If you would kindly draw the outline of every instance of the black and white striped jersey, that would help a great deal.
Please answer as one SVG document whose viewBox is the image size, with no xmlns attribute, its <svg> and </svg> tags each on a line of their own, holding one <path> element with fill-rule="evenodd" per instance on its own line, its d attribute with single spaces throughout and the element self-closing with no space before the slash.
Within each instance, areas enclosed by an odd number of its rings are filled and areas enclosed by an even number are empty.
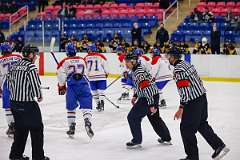
<svg viewBox="0 0 240 160">
<path fill-rule="evenodd" d="M 204 88 L 203 83 L 198 74 L 196 70 L 193 65 L 185 61 L 179 60 L 174 64 L 174 79 L 176 82 L 178 90 L 180 97 L 180 101 L 181 105 L 183 105 L 201 96 L 206 93 L 206 89 Z"/>
<path fill-rule="evenodd" d="M 36 65 L 32 63 L 29 59 L 25 58 L 23 58 L 10 68 L 9 72 L 7 77 L 8 87 L 10 91 L 10 100 L 15 101 L 25 101 L 23 102 L 34 101 L 35 97 L 39 98 L 43 96 L 42 95 L 40 85 L 41 87 L 41 82 L 39 76 Z"/>
<path fill-rule="evenodd" d="M 135 95 L 133 96 L 142 97 L 146 98 L 149 106 L 153 106 L 154 104 L 154 100 L 153 96 L 159 94 L 159 93 L 158 89 L 154 82 L 152 82 L 152 77 L 150 73 L 146 71 L 146 69 L 139 64 L 137 64 L 132 70 L 132 77 L 135 89 Z"/>
</svg>

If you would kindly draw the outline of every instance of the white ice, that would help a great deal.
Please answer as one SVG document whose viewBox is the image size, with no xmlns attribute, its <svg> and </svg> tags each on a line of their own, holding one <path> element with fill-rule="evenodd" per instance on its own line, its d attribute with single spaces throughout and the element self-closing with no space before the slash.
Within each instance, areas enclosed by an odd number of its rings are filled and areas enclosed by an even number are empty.
<svg viewBox="0 0 240 160">
<path fill-rule="evenodd" d="M 67 126 L 65 103 L 65 98 L 57 94 L 57 87 L 56 77 L 41 77 L 44 86 L 50 86 L 50 90 L 44 90 L 44 100 L 40 105 L 42 112 L 43 119 L 45 127 L 45 142 L 44 146 L 45 150 L 45 154 L 53 160 L 147 160 L 176 160 L 185 157 L 185 155 L 179 129 L 179 121 L 173 121 L 173 115 L 177 109 L 179 100 L 174 82 L 170 82 L 164 92 L 164 95 L 167 101 L 168 108 L 160 111 L 160 113 L 170 130 L 172 137 L 173 146 L 163 146 L 157 143 L 157 137 L 146 117 L 142 122 L 143 140 L 143 149 L 139 150 L 127 150 L 124 144 L 132 138 L 126 118 L 128 113 L 131 108 L 129 104 L 120 105 L 120 109 L 116 108 L 106 101 L 105 111 L 100 113 L 95 110 L 93 112 L 93 128 L 96 134 L 91 141 L 85 131 L 81 112 L 78 112 L 76 135 L 74 139 L 69 139 L 66 134 Z M 238 160 L 240 155 L 240 127 L 239 123 L 240 111 L 240 83 L 204 82 L 208 92 L 207 92 L 209 104 L 209 122 L 215 131 L 224 141 L 231 150 L 229 154 L 226 156 L 225 160 Z M 0 108 L 0 160 L 7 160 L 11 145 L 12 140 L 7 137 L 5 133 L 7 127 L 3 110 Z M 200 160 L 210 160 L 213 151 L 202 137 L 198 133 L 198 139 L 200 156 Z M 119 81 L 106 91 L 108 97 L 115 103 L 121 92 L 121 86 Z M 31 156 L 31 142 L 29 137 L 25 152 L 26 155 Z M 110 78 L 109 82 L 114 80 Z"/>
</svg>

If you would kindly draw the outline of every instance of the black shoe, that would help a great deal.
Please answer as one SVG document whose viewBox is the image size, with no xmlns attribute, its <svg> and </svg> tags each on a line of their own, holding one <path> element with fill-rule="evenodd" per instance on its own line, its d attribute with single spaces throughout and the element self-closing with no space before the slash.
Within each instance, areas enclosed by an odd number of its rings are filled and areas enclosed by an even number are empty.
<svg viewBox="0 0 240 160">
<path fill-rule="evenodd" d="M 221 146 L 216 149 L 215 151 L 212 155 L 212 159 L 217 160 L 219 160 L 223 158 L 230 150 L 231 149 L 227 148 L 225 144 Z"/>
<path fill-rule="evenodd" d="M 141 148 L 141 144 L 134 143 L 131 141 L 132 142 L 127 142 L 126 145 L 128 149 L 136 149 Z"/>
<path fill-rule="evenodd" d="M 162 99 L 160 102 L 160 108 L 165 109 L 166 107 L 166 103 L 165 99 Z"/>
<path fill-rule="evenodd" d="M 15 132 L 15 124 L 13 123 L 12 122 L 9 126 L 8 131 L 7 129 L 6 133 L 9 137 L 13 137 L 13 136 Z"/>
<path fill-rule="evenodd" d="M 84 121 L 85 121 L 85 128 L 88 136 L 91 138 L 94 136 L 94 133 L 91 127 L 91 123 L 87 117 Z"/>
<path fill-rule="evenodd" d="M 10 158 L 10 160 L 29 160 L 29 157 L 25 156 L 24 156 L 20 158 Z"/>
<path fill-rule="evenodd" d="M 73 136 L 75 133 L 75 129 L 76 123 L 72 123 L 69 127 L 69 129 L 66 133 L 68 134 L 66 135 Z"/>
<path fill-rule="evenodd" d="M 160 144 L 168 145 L 172 145 L 171 140 L 169 141 L 164 140 L 161 138 L 159 138 L 158 141 Z"/>
<path fill-rule="evenodd" d="M 43 159 L 34 159 L 34 158 L 31 160 L 50 160 L 50 158 L 45 156 Z"/>
</svg>

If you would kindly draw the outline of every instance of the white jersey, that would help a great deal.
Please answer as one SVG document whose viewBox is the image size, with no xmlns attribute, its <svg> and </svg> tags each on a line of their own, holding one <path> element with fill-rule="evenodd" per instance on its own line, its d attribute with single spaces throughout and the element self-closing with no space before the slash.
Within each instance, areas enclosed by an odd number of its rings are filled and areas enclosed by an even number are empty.
<svg viewBox="0 0 240 160">
<path fill-rule="evenodd" d="M 9 68 L 19 60 L 22 58 L 20 55 L 16 54 L 10 54 L 2 56 L 0 58 L 0 85 L 2 89 L 2 86 L 4 83 L 6 79 L 6 77 L 9 72 Z"/>
<path fill-rule="evenodd" d="M 151 63 L 150 58 L 144 55 L 141 55 L 140 57 L 139 55 L 138 62 L 140 62 L 140 63 L 146 70 L 147 71 L 151 71 Z"/>
<path fill-rule="evenodd" d="M 62 60 L 59 64 L 57 68 L 57 74 L 58 82 L 60 86 L 64 86 L 68 77 L 73 74 L 78 74 L 87 75 L 87 72 L 86 63 L 84 59 L 78 56 L 73 56 L 75 57 L 68 57 Z"/>
<path fill-rule="evenodd" d="M 99 53 L 90 53 L 84 58 L 87 64 L 88 74 L 89 81 L 95 81 L 102 80 L 106 80 L 108 72 L 107 67 L 107 60 L 105 56 Z"/>
<path fill-rule="evenodd" d="M 151 63 L 152 67 L 151 72 L 150 72 L 153 77 L 154 79 L 155 77 L 155 81 L 158 82 L 169 80 L 172 80 L 173 78 L 173 73 L 172 71 L 168 60 L 163 58 L 159 56 L 155 56 L 155 58 L 154 56 Z"/>
</svg>

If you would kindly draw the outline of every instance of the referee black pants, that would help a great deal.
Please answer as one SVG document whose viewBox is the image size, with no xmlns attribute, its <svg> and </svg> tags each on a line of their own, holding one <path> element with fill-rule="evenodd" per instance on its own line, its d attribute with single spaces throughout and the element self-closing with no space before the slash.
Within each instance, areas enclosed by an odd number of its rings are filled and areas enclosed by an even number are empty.
<svg viewBox="0 0 240 160">
<path fill-rule="evenodd" d="M 43 126 L 41 114 L 40 109 L 37 103 L 38 102 L 21 102 L 11 101 L 11 105 L 14 118 L 15 122 L 15 130 L 14 139 L 9 157 L 12 159 L 14 158 L 16 159 L 22 157 L 24 152 L 27 139 L 29 132 L 31 137 L 32 153 L 32 158 L 35 160 L 43 160 L 44 156 L 43 143 Z"/>
<path fill-rule="evenodd" d="M 197 144 L 197 140 L 195 135 L 198 131 L 212 148 L 215 150 L 220 146 L 224 144 L 222 140 L 216 135 L 211 127 L 208 123 L 207 121 L 208 115 L 208 104 L 206 96 L 206 94 L 205 94 L 200 97 L 190 102 L 186 105 L 185 104 L 184 109 L 180 126 L 181 134 L 185 150 L 185 152 L 190 159 L 193 160 L 199 160 L 199 157 Z"/>
<path fill-rule="evenodd" d="M 135 143 L 140 144 L 142 143 L 142 139 L 141 122 L 144 117 L 147 116 L 154 130 L 158 135 L 160 137 L 164 140 L 171 140 L 171 137 L 168 129 L 166 125 L 159 115 L 159 110 L 153 115 L 151 115 L 146 98 L 139 98 L 135 104 L 130 111 L 127 117 L 131 132 L 133 137 L 132 142 Z M 157 107 L 158 109 L 159 99 L 159 95 L 155 95 L 154 98 L 154 103 Z"/>
</svg>

